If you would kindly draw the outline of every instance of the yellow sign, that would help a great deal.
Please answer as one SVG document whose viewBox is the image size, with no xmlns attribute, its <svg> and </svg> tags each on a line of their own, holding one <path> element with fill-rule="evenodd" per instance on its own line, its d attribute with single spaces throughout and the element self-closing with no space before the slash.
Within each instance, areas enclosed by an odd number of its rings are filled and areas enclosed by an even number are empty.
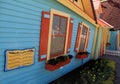
<svg viewBox="0 0 120 84">
<path fill-rule="evenodd" d="M 32 49 L 28 49 L 24 50 L 17 50 L 7 51 L 6 54 L 6 68 L 4 69 L 9 70 L 21 67 L 31 65 L 34 63 L 34 51 L 36 50 Z"/>
</svg>

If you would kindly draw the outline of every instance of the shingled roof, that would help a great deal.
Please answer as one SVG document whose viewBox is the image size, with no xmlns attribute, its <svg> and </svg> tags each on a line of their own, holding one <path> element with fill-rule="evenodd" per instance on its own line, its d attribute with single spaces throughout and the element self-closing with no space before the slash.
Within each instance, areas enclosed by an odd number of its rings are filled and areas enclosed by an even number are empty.
<svg viewBox="0 0 120 84">
<path fill-rule="evenodd" d="M 100 18 L 104 20 L 113 26 L 114 26 L 115 29 L 119 29 L 120 31 L 120 0 L 109 0 L 101 3 L 102 5 L 103 12 L 100 17 Z"/>
</svg>

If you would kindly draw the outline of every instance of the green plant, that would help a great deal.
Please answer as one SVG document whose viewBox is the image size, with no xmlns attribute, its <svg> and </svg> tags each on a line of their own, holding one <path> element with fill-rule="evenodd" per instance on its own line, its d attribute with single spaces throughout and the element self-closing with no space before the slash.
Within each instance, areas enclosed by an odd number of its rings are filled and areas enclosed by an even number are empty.
<svg viewBox="0 0 120 84">
<path fill-rule="evenodd" d="M 72 59 L 74 57 L 71 55 L 66 56 L 70 59 Z"/>
<path fill-rule="evenodd" d="M 55 59 L 59 62 L 63 62 L 67 60 L 67 56 L 60 56 Z"/>
<path fill-rule="evenodd" d="M 55 65 L 59 62 L 55 59 L 50 59 L 50 61 L 49 59 L 47 63 L 53 65 Z"/>
<path fill-rule="evenodd" d="M 99 59 L 95 61 L 93 60 L 91 61 L 86 64 L 85 65 L 83 69 L 83 70 L 80 71 L 80 76 L 81 80 L 83 77 L 86 82 L 87 80 L 87 84 L 89 82 L 91 84 L 113 84 L 114 77 L 115 71 L 115 62 L 111 61 L 112 60 Z M 83 84 L 85 83 L 80 83 Z"/>
</svg>

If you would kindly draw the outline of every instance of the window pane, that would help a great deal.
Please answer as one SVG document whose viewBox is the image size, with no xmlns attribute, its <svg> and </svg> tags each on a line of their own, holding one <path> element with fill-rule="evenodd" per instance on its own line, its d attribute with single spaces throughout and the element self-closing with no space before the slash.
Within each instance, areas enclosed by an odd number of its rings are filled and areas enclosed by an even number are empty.
<svg viewBox="0 0 120 84">
<path fill-rule="evenodd" d="M 87 34 L 87 29 L 89 28 L 87 28 L 84 26 L 83 25 L 82 34 L 85 35 Z"/>
<path fill-rule="evenodd" d="M 66 33 L 66 29 L 67 19 L 65 18 L 61 18 L 60 21 L 61 19 L 60 24 L 60 34 L 65 34 Z"/>
<path fill-rule="evenodd" d="M 86 41 L 87 34 L 88 28 L 87 28 L 84 26 L 83 25 L 81 37 L 79 50 L 84 50 L 85 45 Z"/>
<path fill-rule="evenodd" d="M 84 50 L 85 44 L 85 40 L 86 39 L 82 38 L 81 37 L 80 46 L 79 50 Z"/>
<path fill-rule="evenodd" d="M 54 15 L 53 20 L 52 33 L 53 33 L 52 36 L 50 48 L 50 54 L 51 56 L 56 55 L 60 55 L 58 54 L 64 53 L 65 40 L 66 32 L 67 20 L 68 19 L 61 16 Z"/>
<path fill-rule="evenodd" d="M 65 41 L 64 43 L 65 38 L 63 37 L 54 37 L 56 38 L 52 38 L 51 45 L 50 51 L 51 49 L 50 54 L 50 55 L 54 55 L 57 54 L 65 52 L 64 51 L 64 45 Z"/>
<path fill-rule="evenodd" d="M 54 34 L 58 34 L 59 33 L 59 29 L 60 17 L 59 16 L 55 16 L 54 14 L 53 18 L 53 22 L 52 29 L 53 27 L 52 31 Z"/>
</svg>

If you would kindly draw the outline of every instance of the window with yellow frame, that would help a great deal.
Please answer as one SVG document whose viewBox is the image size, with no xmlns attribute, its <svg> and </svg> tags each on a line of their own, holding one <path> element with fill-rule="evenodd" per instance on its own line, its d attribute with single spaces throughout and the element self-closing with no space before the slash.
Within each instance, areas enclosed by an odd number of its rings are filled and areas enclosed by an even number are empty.
<svg viewBox="0 0 120 84">
<path fill-rule="evenodd" d="M 59 11 L 54 9 L 51 9 L 50 12 L 42 11 L 41 25 L 40 38 L 39 56 L 39 61 L 48 60 L 53 58 L 56 57 L 67 54 L 70 50 L 71 46 L 72 33 L 73 25 L 73 18 L 70 18 L 70 15 L 64 12 Z"/>
<path fill-rule="evenodd" d="M 68 38 L 70 19 L 70 15 L 68 14 L 57 10 L 51 9 L 51 11 L 50 16 L 51 14 L 50 21 L 49 36 L 48 42 L 49 40 L 48 44 L 47 59 L 48 60 L 51 58 L 58 56 L 63 55 L 67 53 L 67 44 Z"/>
<path fill-rule="evenodd" d="M 88 47 L 89 37 L 90 33 L 89 30 L 89 26 L 86 24 L 82 22 L 83 23 L 79 23 L 78 27 L 78 31 L 76 40 L 75 49 L 76 52 L 81 52 L 86 51 L 87 47 Z"/>
</svg>

